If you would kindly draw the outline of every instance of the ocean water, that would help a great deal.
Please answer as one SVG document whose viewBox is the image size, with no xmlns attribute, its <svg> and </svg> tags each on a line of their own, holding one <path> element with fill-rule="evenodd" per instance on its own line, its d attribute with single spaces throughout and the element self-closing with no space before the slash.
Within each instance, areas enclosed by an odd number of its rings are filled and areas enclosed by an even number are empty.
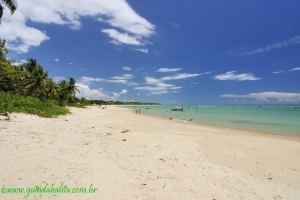
<svg viewBox="0 0 300 200">
<path fill-rule="evenodd" d="M 137 106 L 136 108 L 141 109 L 144 113 L 163 117 L 184 120 L 191 120 L 195 123 L 228 127 L 233 128 L 249 130 L 269 133 L 300 136 L 300 106 L 284 106 L 270 105 L 254 106 L 228 105 L 224 106 L 218 105 L 211 105 L 207 106 L 203 105 L 183 105 L 184 112 L 175 112 L 170 110 L 177 105 L 162 105 L 160 106 Z"/>
</svg>

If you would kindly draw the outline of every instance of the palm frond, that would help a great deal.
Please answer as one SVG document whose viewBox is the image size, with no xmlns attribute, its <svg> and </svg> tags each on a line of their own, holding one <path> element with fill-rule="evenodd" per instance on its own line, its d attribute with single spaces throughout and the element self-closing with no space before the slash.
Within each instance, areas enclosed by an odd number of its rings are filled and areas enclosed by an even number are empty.
<svg viewBox="0 0 300 200">
<path fill-rule="evenodd" d="M 0 3 L 0 21 L 3 15 L 3 9 L 4 9 L 2 5 Z M 1 24 L 1 20 L 0 22 Z"/>
<path fill-rule="evenodd" d="M 10 9 L 12 15 L 16 10 L 17 8 L 17 2 L 14 0 L 2 0 L 0 1 L 4 4 Z"/>
</svg>

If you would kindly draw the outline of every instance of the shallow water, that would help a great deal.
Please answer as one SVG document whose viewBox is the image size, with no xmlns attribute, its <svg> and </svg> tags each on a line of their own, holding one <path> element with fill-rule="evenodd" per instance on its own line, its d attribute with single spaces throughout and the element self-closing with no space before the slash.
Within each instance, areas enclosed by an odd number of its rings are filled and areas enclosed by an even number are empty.
<svg viewBox="0 0 300 200">
<path fill-rule="evenodd" d="M 272 105 L 258 106 L 233 106 L 225 105 L 227 106 L 215 105 L 210 106 L 196 105 L 183 105 L 184 111 L 182 112 L 175 112 L 170 110 L 176 106 L 174 105 L 163 105 L 159 106 L 138 106 L 144 113 L 163 117 L 180 119 L 185 120 L 192 120 L 193 122 L 205 124 L 229 127 L 270 133 L 290 135 L 296 135 L 300 136 L 300 106 L 276 106 Z"/>
</svg>

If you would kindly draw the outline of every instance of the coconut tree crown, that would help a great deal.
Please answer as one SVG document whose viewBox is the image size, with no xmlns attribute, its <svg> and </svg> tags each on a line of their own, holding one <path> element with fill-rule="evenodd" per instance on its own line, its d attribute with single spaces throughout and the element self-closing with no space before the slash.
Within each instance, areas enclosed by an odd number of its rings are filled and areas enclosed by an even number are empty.
<svg viewBox="0 0 300 200">
<path fill-rule="evenodd" d="M 14 0 L 0 0 L 0 22 L 1 24 L 2 15 L 3 17 L 4 6 L 6 6 L 10 11 L 12 15 L 16 10 L 17 8 L 17 2 Z"/>
</svg>

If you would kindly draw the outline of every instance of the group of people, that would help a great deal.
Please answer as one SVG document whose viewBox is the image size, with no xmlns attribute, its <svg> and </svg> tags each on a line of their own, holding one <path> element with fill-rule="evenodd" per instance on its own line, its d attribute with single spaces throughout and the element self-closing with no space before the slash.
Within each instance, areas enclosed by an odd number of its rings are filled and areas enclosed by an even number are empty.
<svg viewBox="0 0 300 200">
<path fill-rule="evenodd" d="M 107 106 L 106 105 L 102 106 L 100 104 L 99 108 L 103 109 L 107 109 Z"/>
<path fill-rule="evenodd" d="M 136 109 L 134 106 L 134 110 L 135 114 L 141 114 L 141 109 Z"/>
</svg>

